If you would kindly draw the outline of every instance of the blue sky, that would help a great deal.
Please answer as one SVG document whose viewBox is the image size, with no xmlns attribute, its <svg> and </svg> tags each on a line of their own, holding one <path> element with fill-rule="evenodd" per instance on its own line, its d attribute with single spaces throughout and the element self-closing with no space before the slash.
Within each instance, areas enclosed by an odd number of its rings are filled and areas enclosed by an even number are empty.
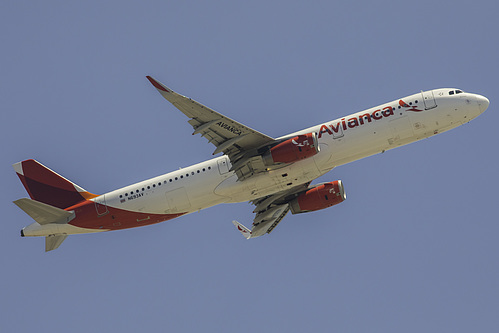
<svg viewBox="0 0 499 333">
<path fill-rule="evenodd" d="M 2 52 L 0 90 L 2 105 L 0 175 L 3 186 L 0 203 L 4 216 L 0 237 L 2 272 L 0 295 L 0 331 L 5 332 L 201 331 L 210 332 L 449 332 L 492 331 L 499 326 L 499 288 L 497 202 L 497 125 L 498 30 L 496 1 L 396 2 L 266 1 L 211 1 L 3 2 L 0 6 Z M 230 223 L 234 219 L 249 225 L 253 217 L 249 203 L 222 205 L 154 226 L 94 235 L 70 236 L 58 250 L 44 254 L 42 238 L 19 238 L 19 230 L 32 221 L 11 202 L 27 195 L 10 165 L 33 157 L 93 193 L 102 193 L 211 158 L 213 147 L 192 132 L 185 116 L 163 99 L 144 76 L 151 75 L 181 93 L 266 134 L 276 137 L 427 89 L 451 86 L 487 96 L 492 102 L 487 112 L 468 124 L 444 134 L 335 169 L 318 181 L 343 180 L 349 198 L 343 204 L 318 212 L 287 217 L 271 235 L 246 242 Z"/>
</svg>

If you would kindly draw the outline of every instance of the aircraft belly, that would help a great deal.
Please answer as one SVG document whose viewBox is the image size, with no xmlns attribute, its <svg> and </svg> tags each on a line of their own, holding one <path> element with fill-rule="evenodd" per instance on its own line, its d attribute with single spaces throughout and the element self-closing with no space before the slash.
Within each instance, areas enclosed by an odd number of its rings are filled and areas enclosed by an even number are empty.
<svg viewBox="0 0 499 333">
<path fill-rule="evenodd" d="M 240 182 L 235 174 L 223 181 L 215 188 L 214 193 L 227 198 L 226 202 L 239 202 L 248 201 L 278 192 L 313 180 L 322 174 L 317 167 L 313 158 L 309 158 L 289 165 L 284 167 L 257 174 Z"/>
</svg>

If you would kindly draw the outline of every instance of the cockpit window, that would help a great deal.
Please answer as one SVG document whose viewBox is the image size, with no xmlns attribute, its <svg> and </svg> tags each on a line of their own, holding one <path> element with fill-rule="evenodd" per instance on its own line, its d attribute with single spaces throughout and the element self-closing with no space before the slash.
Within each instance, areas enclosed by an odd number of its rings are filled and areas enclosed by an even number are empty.
<svg viewBox="0 0 499 333">
<path fill-rule="evenodd" d="M 449 95 L 458 94 L 463 93 L 463 91 L 459 90 L 451 90 L 453 91 L 449 91 Z"/>
<path fill-rule="evenodd" d="M 456 90 L 456 94 L 459 94 L 464 92 L 460 90 Z"/>
<path fill-rule="evenodd" d="M 453 95 L 454 93 L 454 91 L 449 91 L 449 95 Z"/>
</svg>

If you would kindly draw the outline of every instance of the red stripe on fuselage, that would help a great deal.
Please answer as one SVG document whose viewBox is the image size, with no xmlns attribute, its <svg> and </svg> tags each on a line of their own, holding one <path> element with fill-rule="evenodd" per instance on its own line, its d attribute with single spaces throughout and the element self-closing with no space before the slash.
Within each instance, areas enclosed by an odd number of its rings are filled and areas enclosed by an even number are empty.
<svg viewBox="0 0 499 333">
<path fill-rule="evenodd" d="M 71 210 L 75 211 L 76 217 L 69 224 L 82 228 L 109 230 L 117 230 L 137 227 L 154 224 L 175 218 L 187 213 L 167 214 L 156 214 L 137 212 L 125 210 L 107 206 L 99 205 L 99 213 L 96 204 L 92 201 L 86 201 L 68 208 L 66 210 L 70 211 Z M 104 214 L 98 214 L 104 212 Z"/>
</svg>

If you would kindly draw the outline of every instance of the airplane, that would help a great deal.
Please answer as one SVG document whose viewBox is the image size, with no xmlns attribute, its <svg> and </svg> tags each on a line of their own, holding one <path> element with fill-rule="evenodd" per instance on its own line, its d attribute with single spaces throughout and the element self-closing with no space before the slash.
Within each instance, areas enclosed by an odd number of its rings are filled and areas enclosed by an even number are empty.
<svg viewBox="0 0 499 333">
<path fill-rule="evenodd" d="M 255 215 L 251 229 L 234 220 L 234 225 L 247 240 L 271 233 L 290 210 L 292 214 L 312 212 L 339 204 L 347 198 L 342 180 L 311 185 L 312 181 L 339 166 L 379 153 L 439 134 L 471 121 L 489 108 L 489 101 L 486 97 L 454 88 L 444 88 L 424 91 L 277 138 L 261 133 L 172 90 L 152 77 L 146 77 L 164 98 L 189 118 L 188 122 L 193 128 L 193 135 L 200 134 L 216 147 L 212 155 L 222 154 L 212 159 L 100 195 L 92 194 L 33 159 L 15 163 L 13 167 L 30 197 L 17 200 L 13 202 L 36 221 L 21 230 L 21 236 L 45 236 L 45 252 L 57 249 L 68 235 L 126 229 L 158 223 L 223 203 L 252 202 Z"/>
</svg>

